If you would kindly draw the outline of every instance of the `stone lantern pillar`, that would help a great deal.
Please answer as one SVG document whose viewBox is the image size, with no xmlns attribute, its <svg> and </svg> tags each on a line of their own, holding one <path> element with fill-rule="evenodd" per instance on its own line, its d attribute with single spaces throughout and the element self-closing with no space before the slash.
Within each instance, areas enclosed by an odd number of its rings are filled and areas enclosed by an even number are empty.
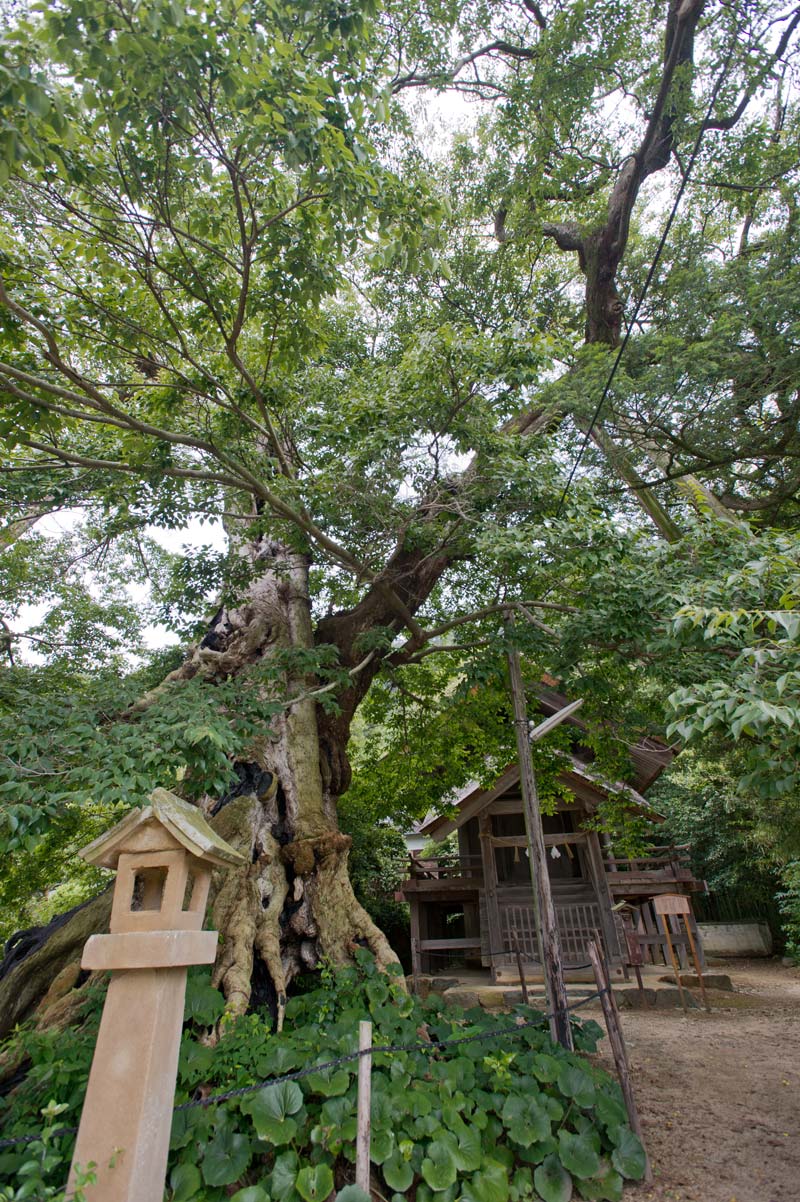
<svg viewBox="0 0 800 1202">
<path fill-rule="evenodd" d="M 218 932 L 202 930 L 213 868 L 242 864 L 244 858 L 215 834 L 198 809 L 165 790 L 156 789 L 147 807 L 133 812 L 80 853 L 88 862 L 117 870 L 108 935 L 92 935 L 83 949 L 82 968 L 112 972 L 100 1026 L 66 1192 L 69 1198 L 76 1187 L 76 1168 L 84 1172 L 93 1164 L 97 1184 L 84 1186 L 87 1202 L 162 1202 L 164 1189 L 188 966 L 215 961 Z"/>
</svg>

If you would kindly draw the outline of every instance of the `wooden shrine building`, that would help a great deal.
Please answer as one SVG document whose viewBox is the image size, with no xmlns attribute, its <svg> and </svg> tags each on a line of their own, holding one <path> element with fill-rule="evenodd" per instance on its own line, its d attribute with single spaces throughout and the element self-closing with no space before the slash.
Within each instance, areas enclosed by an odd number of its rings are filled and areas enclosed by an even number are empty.
<svg viewBox="0 0 800 1202">
<path fill-rule="evenodd" d="M 440 857 L 411 853 L 409 872 L 399 895 L 410 904 L 412 957 L 414 974 L 443 972 L 455 962 L 490 970 L 494 981 L 517 976 L 514 946 L 518 945 L 533 976 L 539 968 L 531 881 L 517 763 L 511 764 L 488 790 L 472 784 L 461 791 L 447 815 L 427 819 L 418 832 L 436 844 L 457 833 L 458 851 L 443 850 Z M 611 791 L 628 796 L 631 808 L 656 823 L 662 820 L 650 807 L 643 794 L 672 759 L 672 751 L 658 739 L 646 739 L 629 749 L 634 775 L 632 783 L 608 782 L 591 770 L 592 752 L 578 743 L 560 777 L 571 800 L 558 801 L 556 813 L 542 817 L 549 872 L 565 969 L 584 967 L 588 964 L 587 944 L 595 929 L 600 932 L 611 964 L 620 967 L 629 960 L 622 913 L 635 928 L 645 961 L 666 962 L 663 937 L 650 904 L 657 894 L 705 891 L 706 885 L 693 877 L 685 847 L 659 847 L 638 860 L 614 858 L 597 833 L 585 827 L 598 805 Z M 545 717 L 567 706 L 568 698 L 550 689 L 538 689 L 539 708 Z M 577 715 L 565 720 L 579 729 L 586 728 Z M 683 940 L 676 928 L 675 939 L 680 951 Z"/>
</svg>

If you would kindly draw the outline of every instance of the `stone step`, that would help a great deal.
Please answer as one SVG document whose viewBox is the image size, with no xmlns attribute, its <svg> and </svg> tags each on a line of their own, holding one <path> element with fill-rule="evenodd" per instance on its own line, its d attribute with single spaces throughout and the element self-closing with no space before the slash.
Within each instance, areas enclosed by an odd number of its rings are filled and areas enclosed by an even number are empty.
<svg viewBox="0 0 800 1202">
<path fill-rule="evenodd" d="M 469 1009 L 477 1006 L 494 1011 L 507 1010 L 523 1003 L 522 990 L 498 986 L 464 985 L 460 984 L 446 989 L 442 994 L 444 1001 L 463 1009 Z M 673 1008 L 682 1006 L 679 990 L 674 984 L 660 983 L 648 985 L 641 991 L 633 984 L 621 982 L 612 985 L 617 1004 L 622 1009 Z M 567 994 L 569 1001 L 574 1004 L 592 997 L 596 990 L 590 985 L 567 985 Z M 547 997 L 541 988 L 528 988 L 528 1005 L 543 1011 L 547 1011 Z M 685 987 L 684 995 L 688 1009 L 700 1008 L 702 1002 Z M 594 998 L 578 1009 L 578 1014 L 584 1011 L 589 1013 L 600 1009 L 600 998 Z"/>
<path fill-rule="evenodd" d="M 706 989 L 717 989 L 732 992 L 734 988 L 730 976 L 723 973 L 704 973 L 702 979 Z M 680 974 L 680 984 L 688 989 L 700 989 L 700 980 L 695 972 L 685 972 Z M 659 976 L 659 981 L 674 985 L 675 981 L 674 974 Z"/>
</svg>

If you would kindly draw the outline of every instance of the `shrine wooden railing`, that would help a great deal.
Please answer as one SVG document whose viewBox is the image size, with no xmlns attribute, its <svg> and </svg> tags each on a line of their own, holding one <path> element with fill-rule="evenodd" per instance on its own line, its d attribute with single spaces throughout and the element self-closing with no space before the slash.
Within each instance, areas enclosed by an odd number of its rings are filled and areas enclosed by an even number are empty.
<svg viewBox="0 0 800 1202">
<path fill-rule="evenodd" d="M 604 867 L 607 881 L 612 894 L 643 893 L 653 889 L 658 892 L 678 886 L 694 891 L 705 891 L 705 883 L 695 878 L 692 870 L 688 845 L 668 845 L 650 849 L 645 855 L 629 858 L 604 857 Z"/>
<path fill-rule="evenodd" d="M 632 858 L 604 857 L 604 863 L 608 872 L 666 872 L 682 870 L 691 870 L 689 845 L 669 845 L 650 849 L 646 854 Z"/>
<path fill-rule="evenodd" d="M 665 892 L 706 892 L 705 882 L 695 878 L 691 865 L 688 845 L 669 845 L 650 849 L 647 853 L 637 857 L 605 857 L 602 862 L 603 874 L 613 899 L 626 898 L 630 900 Z M 412 853 L 407 866 L 407 876 L 398 892 L 398 899 L 408 899 L 409 894 L 458 898 L 465 899 L 476 891 L 481 892 L 484 886 L 482 856 L 447 853 L 433 858 Z M 516 837 L 492 842 L 516 845 L 525 841 Z M 566 836 L 546 836 L 546 842 L 564 842 Z M 586 837 L 582 832 L 566 837 L 574 843 Z"/>
<path fill-rule="evenodd" d="M 422 880 L 449 880 L 458 879 L 483 880 L 482 860 L 480 855 L 461 855 L 455 854 L 434 858 L 423 857 L 411 854 L 408 867 L 409 879 Z"/>
<path fill-rule="evenodd" d="M 680 879 L 683 874 L 692 875 L 689 851 L 689 845 L 669 845 L 650 849 L 647 853 L 640 856 L 629 858 L 604 857 L 604 866 L 608 874 L 632 873 L 637 874 L 645 873 Z"/>
<path fill-rule="evenodd" d="M 586 966 L 588 955 L 588 944 L 602 926 L 602 921 L 599 904 L 595 899 L 579 902 L 555 902 L 555 910 L 562 956 L 565 967 Z M 529 962 L 538 963 L 538 945 L 536 937 L 534 912 L 532 907 L 509 904 L 500 907 L 503 947 L 507 952 L 510 963 L 515 945 L 519 946 L 524 958 Z"/>
</svg>

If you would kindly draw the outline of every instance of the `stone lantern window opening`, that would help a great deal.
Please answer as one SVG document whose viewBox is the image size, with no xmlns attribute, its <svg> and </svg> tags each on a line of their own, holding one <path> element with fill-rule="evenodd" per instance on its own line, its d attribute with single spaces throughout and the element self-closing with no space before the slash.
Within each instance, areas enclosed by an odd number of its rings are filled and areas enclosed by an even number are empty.
<svg viewBox="0 0 800 1202">
<path fill-rule="evenodd" d="M 187 875 L 182 906 L 182 912 L 187 913 L 191 912 L 193 908 L 192 903 L 195 889 L 197 882 L 197 876 L 192 866 L 190 866 Z"/>
<path fill-rule="evenodd" d="M 184 916 L 191 915 L 195 923 L 199 916 L 199 925 L 202 925 L 208 899 L 211 879 L 211 873 L 209 869 L 197 864 L 191 864 L 188 869 L 183 899 L 182 912 Z M 189 925 L 185 918 L 184 925 Z"/>
<path fill-rule="evenodd" d="M 167 873 L 166 868 L 150 868 L 136 871 L 134 877 L 133 892 L 131 906 L 132 911 L 149 910 L 161 911 L 164 889 L 166 883 Z"/>
</svg>

